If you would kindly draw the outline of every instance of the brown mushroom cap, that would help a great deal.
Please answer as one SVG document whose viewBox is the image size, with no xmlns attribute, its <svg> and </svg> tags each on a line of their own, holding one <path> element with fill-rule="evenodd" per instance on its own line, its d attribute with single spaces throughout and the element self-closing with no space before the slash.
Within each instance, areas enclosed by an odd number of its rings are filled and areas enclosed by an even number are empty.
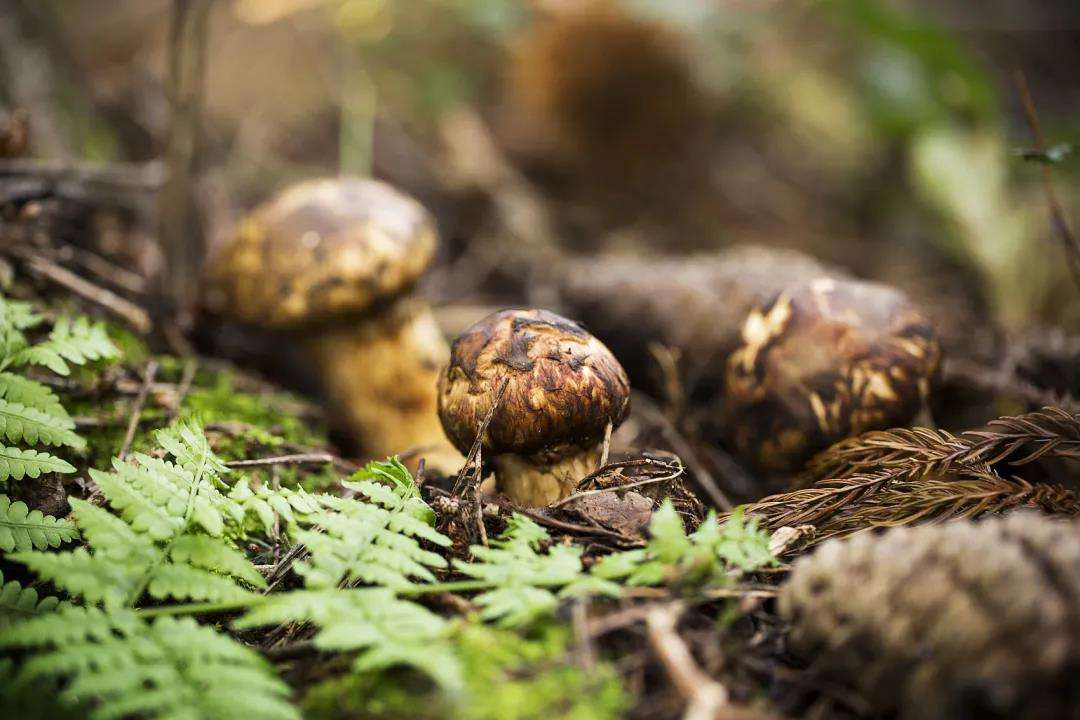
<svg viewBox="0 0 1080 720">
<path fill-rule="evenodd" d="M 486 431 L 482 447 L 489 456 L 510 453 L 526 455 L 549 452 L 556 456 L 572 447 L 587 447 L 600 441 L 609 422 L 618 427 L 629 410 L 629 381 L 619 362 L 603 344 L 576 323 L 546 310 L 508 310 L 494 313 L 474 325 L 453 342 L 450 361 L 439 380 L 439 415 L 447 435 L 462 453 L 468 452 L 505 379 L 507 387 Z"/>
<path fill-rule="evenodd" d="M 728 358 L 725 388 L 725 425 L 734 448 L 764 471 L 790 471 L 800 468 L 813 454 L 848 435 L 907 424 L 920 409 L 939 365 L 940 349 L 932 326 L 900 292 L 874 283 L 820 277 L 794 286 L 746 317 L 742 332 L 742 345 Z"/>
<path fill-rule="evenodd" d="M 344 178 L 307 181 L 288 189 L 255 210 L 241 225 L 235 235 L 209 263 L 206 303 L 211 310 L 257 325 L 281 328 L 329 320 L 342 315 L 362 314 L 375 304 L 388 301 L 412 287 L 428 265 L 437 247 L 437 234 L 433 218 L 418 202 L 384 183 L 368 179 Z"/>
</svg>

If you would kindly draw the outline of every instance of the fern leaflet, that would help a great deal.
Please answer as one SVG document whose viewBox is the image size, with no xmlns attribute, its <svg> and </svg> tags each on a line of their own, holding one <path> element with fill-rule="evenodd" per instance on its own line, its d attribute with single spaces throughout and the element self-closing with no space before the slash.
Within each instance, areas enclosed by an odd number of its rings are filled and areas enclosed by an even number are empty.
<svg viewBox="0 0 1080 720">
<path fill-rule="evenodd" d="M 0 642 L 0 646 L 36 650 L 17 673 L 16 682 L 23 684 L 48 676 L 67 679 L 60 697 L 73 705 L 86 705 L 88 718 L 103 720 L 136 715 L 147 719 L 196 720 L 231 720 L 244 716 L 285 720 L 299 719 L 299 712 L 288 703 L 289 689 L 258 654 L 226 636 L 189 619 L 159 618 L 148 622 L 127 609 L 106 610 L 69 606 L 10 627 Z"/>
<path fill-rule="evenodd" d="M 4 551 L 55 548 L 76 538 L 78 533 L 73 523 L 44 514 L 37 510 L 30 511 L 25 503 L 20 501 L 12 502 L 7 495 L 0 494 L 0 550 Z"/>
<path fill-rule="evenodd" d="M 649 525 L 650 539 L 645 548 L 618 553 L 603 558 L 592 570 L 595 576 L 611 580 L 620 579 L 633 586 L 643 586 L 675 583 L 695 585 L 728 583 L 734 575 L 777 563 L 769 548 L 769 535 L 757 527 L 756 520 L 744 521 L 741 507 L 722 525 L 718 523 L 715 514 L 711 512 L 695 532 L 687 535 L 680 517 L 668 499 L 653 515 Z"/>
<path fill-rule="evenodd" d="M 550 588 L 562 588 L 562 596 L 593 594 L 619 595 L 618 587 L 601 579 L 585 576 L 581 560 L 582 548 L 568 545 L 552 545 L 544 555 L 537 551 L 542 545 L 551 542 L 548 533 L 531 519 L 514 513 L 505 531 L 489 546 L 471 546 L 471 553 L 479 562 L 468 563 L 454 562 L 455 569 L 470 577 L 490 583 L 494 588 L 475 597 L 473 601 L 482 608 L 480 618 L 505 627 L 524 627 L 553 612 L 558 605 L 559 598 Z"/>
<path fill-rule="evenodd" d="M 37 615 L 55 610 L 60 603 L 58 598 L 50 596 L 40 597 L 36 589 L 28 587 L 24 588 L 20 582 L 13 580 L 5 582 L 0 571 L 0 629 L 4 629 L 13 623 L 33 617 Z"/>
<path fill-rule="evenodd" d="M 206 601 L 234 601 L 251 595 L 246 586 L 265 587 L 265 582 L 249 561 L 224 535 L 226 527 L 239 525 L 244 517 L 243 508 L 221 493 L 216 485 L 227 468 L 210 450 L 199 427 L 180 424 L 158 433 L 158 440 L 173 456 L 177 463 L 137 453 L 125 462 L 115 460 L 113 473 L 90 473 L 115 514 L 79 499 L 71 499 L 76 524 L 89 546 L 64 553 L 22 552 L 10 556 L 61 588 L 87 601 L 113 607 L 136 604 L 146 592 L 156 599 L 188 599 Z"/>
</svg>

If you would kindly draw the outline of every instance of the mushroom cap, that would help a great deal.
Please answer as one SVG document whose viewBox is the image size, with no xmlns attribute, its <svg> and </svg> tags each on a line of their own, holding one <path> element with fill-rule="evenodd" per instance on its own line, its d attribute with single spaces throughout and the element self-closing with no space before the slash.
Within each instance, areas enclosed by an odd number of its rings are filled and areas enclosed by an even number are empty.
<svg viewBox="0 0 1080 720">
<path fill-rule="evenodd" d="M 254 210 L 208 265 L 206 304 L 212 311 L 258 325 L 281 328 L 363 314 L 377 303 L 387 302 L 412 287 L 427 267 L 437 247 L 437 231 L 432 217 L 418 202 L 381 181 L 356 178 L 329 178 L 302 182 L 291 187 Z"/>
<path fill-rule="evenodd" d="M 815 453 L 850 435 L 907 424 L 918 413 L 937 373 L 941 352 L 933 327 L 901 292 L 876 283 L 819 277 L 782 291 L 771 301 L 749 313 L 743 325 L 741 345 L 728 359 L 724 391 L 726 433 L 735 450 L 761 470 L 775 472 L 796 471 Z"/>
<path fill-rule="evenodd" d="M 439 415 L 447 435 L 460 451 L 467 454 L 504 381 L 507 387 L 482 440 L 483 451 L 491 456 L 509 453 L 526 455 L 549 454 L 553 461 L 575 448 L 587 447 L 600 441 L 609 422 L 618 427 L 629 411 L 629 380 L 613 353 L 578 324 L 546 310 L 501 310 L 479 321 L 457 338 L 451 348 L 451 359 L 439 379 Z"/>
</svg>

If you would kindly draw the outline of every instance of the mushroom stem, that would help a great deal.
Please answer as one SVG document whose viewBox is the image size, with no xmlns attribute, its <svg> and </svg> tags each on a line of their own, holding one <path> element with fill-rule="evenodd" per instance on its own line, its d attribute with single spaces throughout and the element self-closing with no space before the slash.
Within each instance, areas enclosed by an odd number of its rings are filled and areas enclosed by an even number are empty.
<svg viewBox="0 0 1080 720">
<path fill-rule="evenodd" d="M 465 460 L 446 438 L 438 418 L 436 387 L 440 369 L 449 358 L 449 349 L 429 308 L 421 302 L 400 301 L 377 317 L 349 328 L 324 332 L 308 340 L 321 372 L 325 392 L 333 405 L 359 437 L 360 445 L 368 455 L 378 458 L 395 454 L 409 454 L 405 463 L 415 468 L 420 458 L 425 458 L 427 467 L 443 473 L 455 473 Z"/>
<path fill-rule="evenodd" d="M 547 506 L 572 494 L 579 481 L 597 468 L 602 451 L 599 445 L 576 450 L 553 461 L 548 456 L 526 456 L 515 454 L 504 454 L 495 457 L 493 461 L 498 487 L 512 500 L 519 505 L 535 507 Z"/>
</svg>

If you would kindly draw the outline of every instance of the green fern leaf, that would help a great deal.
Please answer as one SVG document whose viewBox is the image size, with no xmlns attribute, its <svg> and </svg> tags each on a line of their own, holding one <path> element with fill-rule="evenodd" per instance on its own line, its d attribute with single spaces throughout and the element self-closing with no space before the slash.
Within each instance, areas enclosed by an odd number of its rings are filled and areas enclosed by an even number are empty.
<svg viewBox="0 0 1080 720">
<path fill-rule="evenodd" d="M 178 465 L 194 475 L 201 475 L 222 488 L 227 487 L 220 478 L 232 471 L 224 463 L 212 450 L 200 426 L 194 423 L 177 423 L 172 426 L 158 431 L 156 437 L 157 443 L 175 458 Z"/>
<path fill-rule="evenodd" d="M 502 534 L 488 546 L 472 546 L 470 550 L 476 562 L 470 563 L 455 561 L 454 568 L 470 577 L 490 583 L 493 589 L 472 599 L 481 609 L 481 618 L 506 627 L 524 627 L 553 612 L 559 603 L 553 588 L 572 588 L 572 594 L 579 595 L 596 593 L 613 594 L 618 589 L 609 583 L 587 583 L 581 560 L 582 548 L 553 544 L 545 554 L 538 551 L 549 539 L 547 532 L 529 518 L 515 513 Z"/>
<path fill-rule="evenodd" d="M 54 417 L 58 426 L 68 429 L 74 429 L 75 425 L 62 405 L 57 395 L 47 386 L 37 381 L 9 372 L 0 372 L 0 398 L 29 407 L 34 408 Z"/>
<path fill-rule="evenodd" d="M 44 452 L 34 450 L 0 446 L 0 484 L 8 479 L 21 480 L 25 477 L 38 478 L 44 473 L 70 473 L 76 471 L 72 465 L 61 459 Z"/>
<path fill-rule="evenodd" d="M 188 498 L 171 485 L 163 482 L 151 471 L 132 462 L 114 461 L 114 473 L 106 473 L 91 469 L 89 475 L 110 503 L 135 530 L 147 533 L 150 537 L 161 540 L 171 538 L 182 528 Z"/>
<path fill-rule="evenodd" d="M 66 426 L 68 422 L 39 410 L 0 398 L 0 435 L 13 442 L 41 443 L 56 446 L 62 445 L 81 450 L 85 445 L 85 441 Z"/>
<path fill-rule="evenodd" d="M 60 602 L 58 598 L 50 596 L 40 597 L 36 589 L 22 586 L 20 582 L 13 580 L 5 582 L 0 571 L 0 629 L 4 629 L 13 623 L 54 610 L 59 606 Z"/>
<path fill-rule="evenodd" d="M 14 550 L 24 551 L 34 549 L 41 550 L 58 547 L 63 543 L 73 541 L 79 535 L 74 525 L 69 521 L 45 515 L 38 510 L 30 511 L 24 502 L 18 501 L 12 502 L 7 495 L 0 494 L 0 550 L 7 552 Z"/>
<path fill-rule="evenodd" d="M 319 590 L 304 590 L 272 595 L 233 623 L 238 629 L 293 622 L 311 622 L 320 628 L 313 640 L 316 646 L 326 651 L 360 651 L 353 668 L 358 672 L 394 666 L 408 665 L 424 672 L 448 689 L 456 689 L 462 684 L 461 669 L 447 642 L 447 635 L 451 628 L 447 621 L 419 604 L 397 598 L 385 588 L 343 589 L 330 588 Z"/>
<path fill-rule="evenodd" d="M 248 716 L 278 720 L 298 720 L 298 711 L 288 703 L 289 690 L 260 656 L 224 635 L 187 619 L 160 618 L 149 623 L 130 611 L 102 611 L 97 609 L 71 607 L 15 625 L 0 642 L 3 646 L 27 648 L 35 652 L 18 673 L 18 682 L 29 682 L 41 677 L 59 677 L 67 680 L 61 695 L 73 702 L 91 700 L 89 717 L 95 720 L 108 720 L 135 715 L 146 719 L 227 720 Z"/>
<path fill-rule="evenodd" d="M 160 553 L 149 536 L 136 531 L 119 517 L 89 502 L 76 498 L 69 498 L 80 533 L 97 556 L 106 557 L 113 561 L 131 565 L 148 567 L 160 561 Z"/>
<path fill-rule="evenodd" d="M 103 325 L 91 323 L 86 317 L 81 317 L 73 322 L 61 317 L 54 326 L 47 340 L 34 346 L 25 348 L 15 354 L 11 361 L 12 365 L 38 365 L 46 367 L 58 375 L 65 376 L 70 374 L 69 364 L 82 365 L 92 361 L 116 357 L 120 353 L 110 340 Z"/>
<path fill-rule="evenodd" d="M 88 603 L 101 603 L 111 607 L 122 606 L 141 578 L 141 568 L 116 561 L 111 557 L 92 555 L 83 547 L 69 552 L 20 552 L 9 555 L 8 559 L 24 564 L 42 579 L 47 580 L 74 596 L 80 596 Z"/>
<path fill-rule="evenodd" d="M 186 535 L 177 539 L 171 546 L 171 558 L 175 562 L 230 575 L 241 579 L 254 587 L 266 588 L 266 581 L 245 556 L 234 548 L 218 539 L 200 535 Z"/>
<path fill-rule="evenodd" d="M 224 602 L 240 600 L 251 595 L 251 593 L 237 585 L 232 579 L 206 570 L 186 565 L 165 563 L 151 569 L 147 589 L 151 596 L 158 599 L 194 600 L 199 601 Z"/>
<path fill-rule="evenodd" d="M 680 518 L 670 501 L 666 500 L 653 515 L 649 528 L 650 538 L 646 548 L 608 555 L 595 565 L 592 572 L 595 576 L 609 580 L 620 579 L 633 586 L 648 586 L 676 582 L 684 585 L 725 584 L 740 572 L 749 572 L 778 562 L 769 549 L 769 535 L 758 528 L 755 521 L 745 522 L 740 508 L 722 525 L 717 522 L 715 513 L 711 512 L 695 532 L 687 536 Z"/>
</svg>

